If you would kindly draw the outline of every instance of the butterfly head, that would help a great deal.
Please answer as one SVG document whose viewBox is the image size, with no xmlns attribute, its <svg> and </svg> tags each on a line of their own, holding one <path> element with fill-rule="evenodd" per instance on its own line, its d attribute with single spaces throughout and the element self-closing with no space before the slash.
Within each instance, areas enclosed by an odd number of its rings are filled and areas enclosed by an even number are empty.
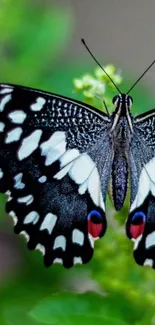
<svg viewBox="0 0 155 325">
<path fill-rule="evenodd" d="M 127 121 L 127 123 L 130 128 L 131 132 L 133 132 L 132 122 L 131 120 L 130 109 L 133 103 L 133 101 L 132 97 L 127 94 L 123 94 L 121 93 L 113 97 L 112 101 L 115 106 L 115 110 L 113 114 L 113 121 L 111 130 L 117 129 L 116 128 L 116 126 L 118 126 L 118 130 L 120 130 L 120 126 L 123 126 L 123 129 L 125 126 L 125 121 Z"/>
<path fill-rule="evenodd" d="M 117 107 L 125 107 L 129 110 L 133 103 L 133 98 L 131 96 L 124 94 L 121 94 L 114 96 L 112 100 L 112 101 L 116 108 Z"/>
</svg>

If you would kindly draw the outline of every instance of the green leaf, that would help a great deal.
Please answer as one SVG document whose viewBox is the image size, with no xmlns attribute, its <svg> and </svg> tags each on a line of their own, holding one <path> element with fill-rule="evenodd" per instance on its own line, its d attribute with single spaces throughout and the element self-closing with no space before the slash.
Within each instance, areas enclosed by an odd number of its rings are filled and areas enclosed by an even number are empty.
<svg viewBox="0 0 155 325">
<path fill-rule="evenodd" d="M 25 306 L 10 306 L 4 310 L 3 313 L 3 321 L 0 320 L 1 322 L 0 324 L 3 325 L 38 325 L 38 321 L 29 317 L 27 310 L 26 311 Z"/>
<path fill-rule="evenodd" d="M 117 302 L 112 307 L 109 303 L 109 298 L 107 298 L 95 293 L 78 294 L 66 293 L 61 294 L 56 294 L 51 297 L 41 301 L 31 310 L 30 315 L 33 318 L 41 322 L 49 324 L 62 324 L 66 325 L 71 324 L 90 325 L 94 325 L 96 321 L 106 325 L 125 325 L 127 324 L 123 318 L 124 316 L 120 309 L 117 309 Z"/>
</svg>

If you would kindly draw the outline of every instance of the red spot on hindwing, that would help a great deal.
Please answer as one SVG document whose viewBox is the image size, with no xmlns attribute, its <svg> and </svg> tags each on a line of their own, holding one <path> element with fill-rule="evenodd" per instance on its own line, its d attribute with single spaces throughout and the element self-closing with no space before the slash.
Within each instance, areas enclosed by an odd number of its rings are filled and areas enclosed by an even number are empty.
<svg viewBox="0 0 155 325">
<path fill-rule="evenodd" d="M 90 234 L 95 238 L 101 237 L 99 236 L 101 235 L 103 228 L 103 224 L 101 223 L 95 223 L 90 220 L 88 220 L 88 230 L 89 234 Z"/>
<path fill-rule="evenodd" d="M 138 225 L 132 224 L 130 226 L 130 231 L 132 238 L 137 239 L 135 238 L 139 237 L 142 233 L 143 235 L 145 224 L 144 220 L 141 224 L 136 224 Z"/>
</svg>

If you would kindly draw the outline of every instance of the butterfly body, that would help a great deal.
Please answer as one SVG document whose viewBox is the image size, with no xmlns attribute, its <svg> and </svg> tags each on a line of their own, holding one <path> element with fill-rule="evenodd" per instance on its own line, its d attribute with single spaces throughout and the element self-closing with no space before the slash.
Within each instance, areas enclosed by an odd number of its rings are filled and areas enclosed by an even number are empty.
<svg viewBox="0 0 155 325">
<path fill-rule="evenodd" d="M 112 100 L 116 108 L 110 116 L 90 106 L 68 98 L 25 87 L 1 84 L 0 89 L 0 191 L 7 194 L 6 211 L 13 217 L 15 233 L 24 235 L 28 243 L 28 248 L 40 250 L 44 256 L 45 265 L 49 266 L 54 263 L 61 263 L 67 268 L 79 263 L 87 263 L 93 255 L 94 241 L 104 235 L 107 225 L 105 214 L 105 202 L 107 189 L 109 181 L 114 205 L 117 211 L 123 206 L 127 191 L 129 179 L 131 177 L 131 204 L 129 216 L 126 225 L 127 236 L 134 241 L 135 245 L 134 255 L 137 263 L 150 265 L 154 267 L 155 226 L 153 217 L 155 205 L 155 175 L 154 171 L 155 161 L 155 115 L 154 111 L 135 117 L 131 115 L 130 108 L 133 100 L 129 95 L 120 94 Z"/>
<path fill-rule="evenodd" d="M 131 97 L 127 96 L 124 94 L 120 94 L 114 98 L 114 103 L 116 108 L 115 111 L 112 115 L 112 121 L 111 130 L 109 133 L 111 137 L 113 152 L 113 160 L 111 169 L 110 186 L 111 197 L 114 204 L 116 210 L 120 210 L 124 203 L 126 196 L 128 185 L 129 166 L 128 161 L 129 152 L 130 144 L 133 132 L 132 117 L 130 112 L 130 108 L 132 101 Z"/>
</svg>

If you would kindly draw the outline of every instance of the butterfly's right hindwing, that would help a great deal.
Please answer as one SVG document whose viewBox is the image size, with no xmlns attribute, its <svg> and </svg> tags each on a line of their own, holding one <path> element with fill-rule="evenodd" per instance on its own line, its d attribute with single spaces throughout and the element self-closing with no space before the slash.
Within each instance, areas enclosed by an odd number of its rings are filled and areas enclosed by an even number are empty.
<svg viewBox="0 0 155 325">
<path fill-rule="evenodd" d="M 126 225 L 126 231 L 128 236 L 134 243 L 134 257 L 137 263 L 141 265 L 148 265 L 155 269 L 155 131 L 154 133 L 155 125 L 155 113 L 154 110 L 146 114 L 135 117 L 133 138 L 131 144 L 129 156 L 129 160 L 131 179 L 131 204 L 129 216 Z"/>
</svg>

